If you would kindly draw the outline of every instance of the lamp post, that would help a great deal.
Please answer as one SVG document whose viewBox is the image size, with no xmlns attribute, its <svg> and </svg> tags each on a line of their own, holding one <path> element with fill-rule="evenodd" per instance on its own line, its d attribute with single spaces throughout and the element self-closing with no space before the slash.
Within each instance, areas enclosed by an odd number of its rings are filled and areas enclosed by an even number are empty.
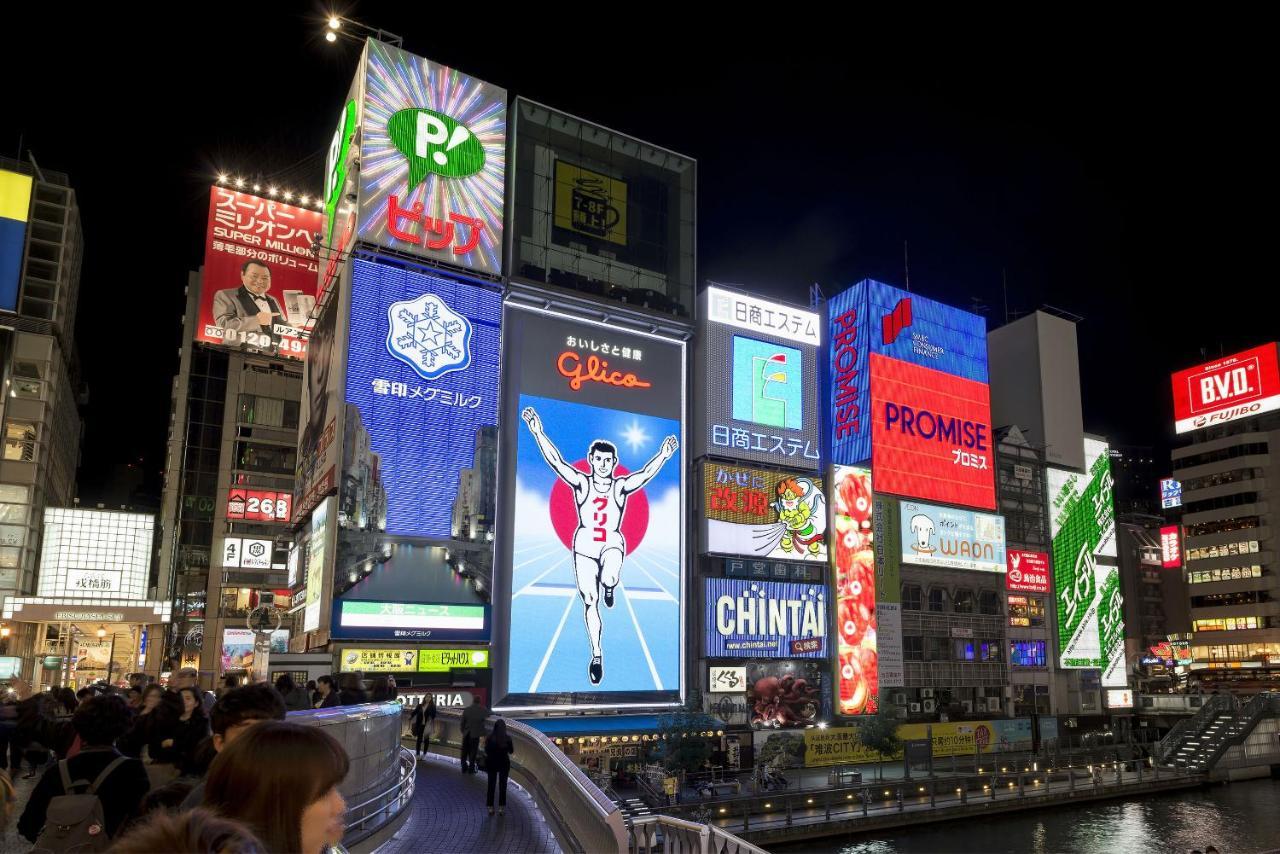
<svg viewBox="0 0 1280 854">
<path fill-rule="evenodd" d="M 328 19 L 324 39 L 330 43 L 336 42 L 339 36 L 357 42 L 362 42 L 366 36 L 397 47 L 403 47 L 403 38 L 396 34 L 366 25 L 352 19 L 335 15 Z"/>
<path fill-rule="evenodd" d="M 11 633 L 11 627 L 4 625 L 0 627 L 0 654 L 7 655 L 8 651 L 9 638 Z"/>
</svg>

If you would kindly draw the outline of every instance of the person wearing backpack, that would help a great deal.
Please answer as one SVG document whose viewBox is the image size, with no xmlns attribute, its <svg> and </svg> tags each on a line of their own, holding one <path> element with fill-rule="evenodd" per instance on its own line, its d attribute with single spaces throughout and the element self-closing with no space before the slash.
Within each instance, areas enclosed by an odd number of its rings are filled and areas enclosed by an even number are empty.
<svg viewBox="0 0 1280 854">
<path fill-rule="evenodd" d="M 18 824 L 18 833 L 35 844 L 34 852 L 87 851 L 105 851 L 136 810 L 149 788 L 149 778 L 141 760 L 123 756 L 114 744 L 130 727 L 130 713 L 124 700 L 116 695 L 105 695 L 85 701 L 75 712 L 72 723 L 83 745 L 79 753 L 48 768 L 33 790 Z"/>
</svg>

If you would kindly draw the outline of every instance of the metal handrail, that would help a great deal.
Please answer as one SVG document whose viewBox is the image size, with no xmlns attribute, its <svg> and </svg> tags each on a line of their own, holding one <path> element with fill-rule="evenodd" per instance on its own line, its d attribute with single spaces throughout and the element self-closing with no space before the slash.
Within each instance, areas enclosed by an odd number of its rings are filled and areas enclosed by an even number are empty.
<svg viewBox="0 0 1280 854">
<path fill-rule="evenodd" d="M 402 747 L 400 751 L 400 772 L 395 783 L 383 791 L 360 803 L 348 806 L 343 830 L 349 837 L 345 840 L 349 845 L 362 837 L 351 838 L 349 835 L 353 829 L 361 829 L 375 816 L 395 803 L 401 804 L 401 809 L 411 801 L 416 788 L 416 759 L 411 751 Z M 351 818 L 355 814 L 374 804 L 378 805 L 376 809 L 370 811 L 356 818 Z"/>
<path fill-rule="evenodd" d="M 1154 752 L 1158 762 L 1166 763 L 1187 738 L 1201 735 L 1220 712 L 1236 709 L 1235 698 L 1228 695 L 1214 695 L 1194 715 L 1178 722 L 1163 739 L 1157 742 Z"/>
<path fill-rule="evenodd" d="M 681 851 L 702 854 L 768 854 L 766 850 L 749 842 L 717 826 L 699 823 L 664 815 L 635 818 L 628 827 L 628 851 L 632 854 L 649 854 L 656 851 Z"/>
</svg>

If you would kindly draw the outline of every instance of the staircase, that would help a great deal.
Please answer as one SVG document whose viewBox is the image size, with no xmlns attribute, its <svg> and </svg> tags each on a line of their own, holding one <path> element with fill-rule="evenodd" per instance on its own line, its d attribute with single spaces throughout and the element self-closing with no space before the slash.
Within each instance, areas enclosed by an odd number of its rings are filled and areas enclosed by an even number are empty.
<svg viewBox="0 0 1280 854">
<path fill-rule="evenodd" d="M 1272 695 L 1263 693 L 1255 696 L 1242 705 L 1235 697 L 1223 695 L 1214 696 L 1192 717 L 1180 722 L 1156 746 L 1154 759 L 1162 765 L 1178 767 L 1194 773 L 1209 773 L 1230 746 L 1242 743 L 1268 710 Z"/>
</svg>

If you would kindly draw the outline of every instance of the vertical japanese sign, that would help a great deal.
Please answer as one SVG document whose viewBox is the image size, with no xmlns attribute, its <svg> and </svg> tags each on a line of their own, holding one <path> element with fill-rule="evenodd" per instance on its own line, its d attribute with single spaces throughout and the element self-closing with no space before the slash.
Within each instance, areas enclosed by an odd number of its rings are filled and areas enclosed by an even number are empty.
<svg viewBox="0 0 1280 854">
<path fill-rule="evenodd" d="M 706 361 L 702 380 L 706 410 L 706 452 L 713 455 L 812 470 L 817 468 L 820 454 L 817 365 L 817 350 L 821 343 L 821 320 L 814 312 L 711 286 L 705 291 L 705 320 L 703 345 Z"/>
<path fill-rule="evenodd" d="M 805 474 L 745 468 L 708 461 L 703 466 L 704 505 L 706 525 L 705 550 L 710 553 L 768 559 L 827 562 L 827 502 L 822 479 Z"/>
<path fill-rule="evenodd" d="M 877 646 L 878 600 L 873 519 L 874 507 L 871 472 L 864 468 L 834 466 L 832 478 L 833 557 L 836 607 L 836 675 L 838 691 L 837 712 L 842 715 L 872 714 L 879 708 L 878 650 Z"/>
<path fill-rule="evenodd" d="M 33 183 L 31 176 L 0 169 L 0 311 L 16 311 L 20 288 Z"/>
<path fill-rule="evenodd" d="M 1177 568 L 1182 566 L 1181 537 L 1180 525 L 1163 526 L 1160 531 L 1162 562 L 1162 568 Z"/>
<path fill-rule="evenodd" d="M 346 379 L 347 420 L 342 482 L 343 526 L 404 536 L 451 538 L 454 517 L 493 513 L 479 503 L 479 497 L 463 489 L 464 473 L 476 471 L 480 432 L 497 428 L 501 296 L 496 290 L 438 275 L 415 273 L 396 267 L 357 259 L 352 261 L 351 326 Z"/>
<path fill-rule="evenodd" d="M 505 362 L 503 470 L 506 483 L 496 586 L 495 607 L 507 610 L 508 618 L 495 621 L 510 633 L 498 639 L 497 691 L 502 707 L 573 706 L 678 701 L 683 692 L 684 508 L 683 498 L 685 345 L 679 341 L 507 303 L 503 321 Z"/>
<path fill-rule="evenodd" d="M 312 248 L 315 235 L 323 232 L 323 213 L 223 187 L 215 186 L 211 192 L 196 341 L 265 351 L 278 356 L 300 359 L 305 358 L 311 313 L 316 303 L 318 264 Z"/>
<path fill-rule="evenodd" d="M 882 695 L 887 688 L 904 686 L 905 681 L 901 618 L 901 584 L 900 577 L 901 555 L 899 540 L 894 534 L 899 530 L 901 511 L 899 502 L 894 498 L 875 497 L 873 508 L 873 528 L 876 587 L 878 685 Z"/>
<path fill-rule="evenodd" d="M 1103 686 L 1123 686 L 1127 680 L 1123 644 L 1123 608 L 1118 567 L 1114 565 L 1116 552 L 1113 488 L 1107 444 L 1097 440 L 1085 439 L 1086 474 L 1048 468 L 1047 482 L 1050 493 L 1050 518 L 1053 547 L 1053 584 L 1057 602 L 1060 666 L 1065 669 L 1100 668 Z"/>
<path fill-rule="evenodd" d="M 346 339 L 347 319 L 343 308 L 350 298 L 351 264 L 344 264 L 337 281 L 332 283 L 309 339 L 309 355 L 303 371 L 303 392 L 300 410 L 298 453 L 294 488 L 293 519 L 302 520 L 322 499 L 336 489 L 344 410 L 342 392 L 345 370 L 345 352 L 340 344 Z"/>
<path fill-rule="evenodd" d="M 506 158 L 507 91 L 379 41 L 368 41 L 361 111 L 361 156 L 358 239 L 453 266 L 493 275 L 501 274 Z"/>
<path fill-rule="evenodd" d="M 327 499 L 317 507 L 310 520 L 310 537 L 308 541 L 305 606 L 303 631 L 309 632 L 319 630 L 326 581 L 331 575 L 328 568 L 332 561 L 330 550 L 330 512 L 334 503 L 333 499 Z"/>
</svg>

